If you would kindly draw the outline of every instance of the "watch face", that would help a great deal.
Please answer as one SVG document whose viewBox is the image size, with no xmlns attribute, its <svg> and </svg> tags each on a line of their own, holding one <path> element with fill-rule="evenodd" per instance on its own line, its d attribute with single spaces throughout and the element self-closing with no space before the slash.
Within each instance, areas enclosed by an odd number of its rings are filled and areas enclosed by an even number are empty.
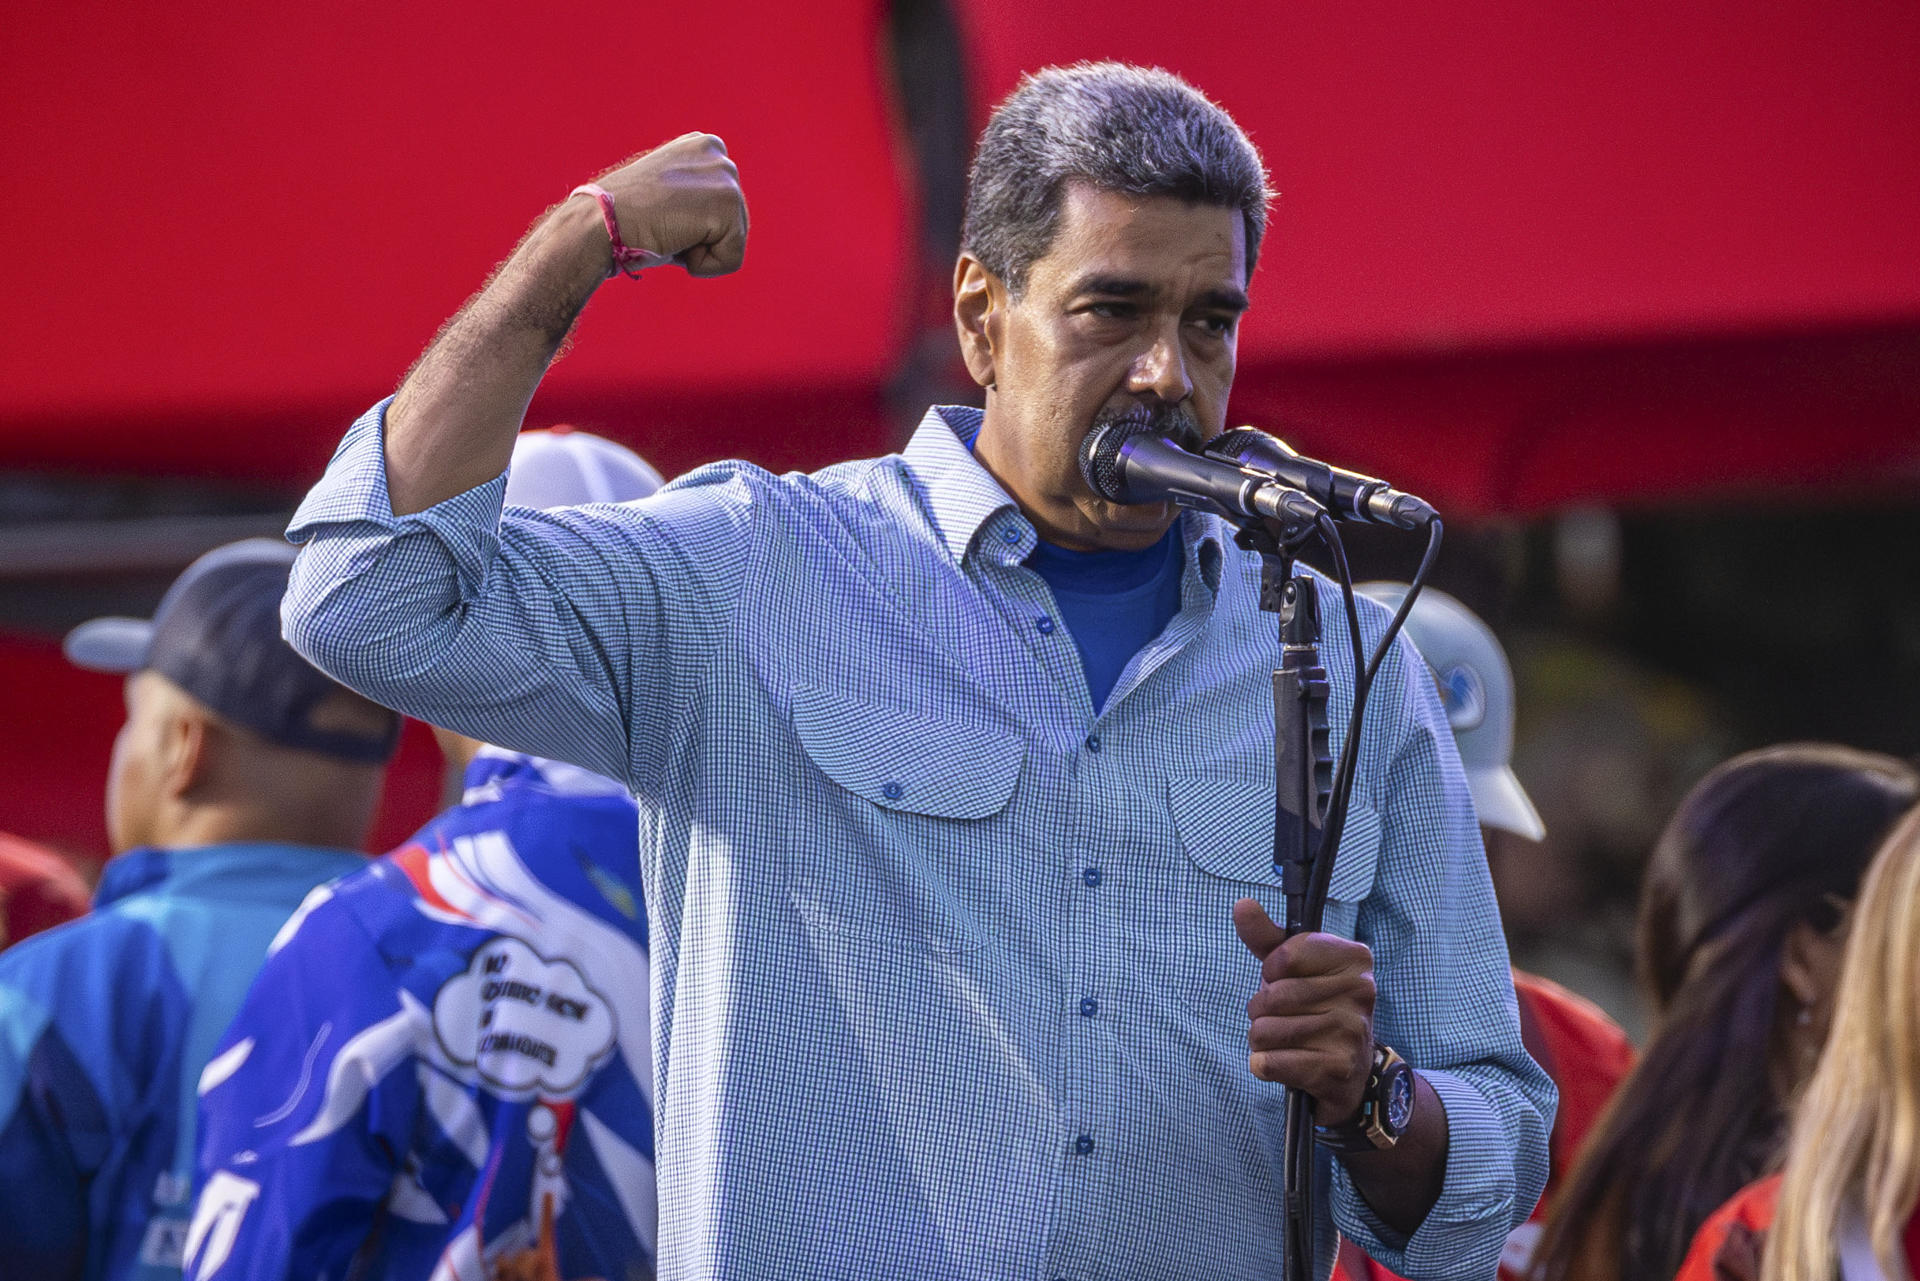
<svg viewBox="0 0 1920 1281">
<path fill-rule="evenodd" d="M 1403 1131 L 1410 1120 L 1415 1090 L 1412 1071 L 1395 1072 L 1389 1084 L 1384 1110 L 1386 1126 L 1390 1133 L 1397 1135 Z"/>
</svg>

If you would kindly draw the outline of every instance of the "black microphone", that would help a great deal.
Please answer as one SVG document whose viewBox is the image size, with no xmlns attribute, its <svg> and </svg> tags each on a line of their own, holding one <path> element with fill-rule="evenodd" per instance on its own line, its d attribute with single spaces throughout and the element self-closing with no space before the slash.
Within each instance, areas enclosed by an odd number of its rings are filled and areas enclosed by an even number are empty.
<svg viewBox="0 0 1920 1281">
<path fill-rule="evenodd" d="M 1260 473 L 1302 490 L 1337 518 L 1385 524 L 1408 530 L 1423 528 L 1436 518 L 1437 512 L 1421 498 L 1394 489 L 1384 480 L 1336 467 L 1301 455 L 1277 437 L 1251 427 L 1239 427 L 1224 433 L 1204 445 L 1206 455 Z"/>
<path fill-rule="evenodd" d="M 1209 511 L 1231 520 L 1256 517 L 1287 522 L 1312 521 L 1326 513 L 1304 493 L 1270 476 L 1185 450 L 1166 435 L 1142 423 L 1122 421 L 1098 425 L 1084 438 L 1079 457 L 1081 471 L 1091 489 L 1100 497 L 1120 504 L 1138 504 L 1171 499 L 1179 505 Z"/>
</svg>

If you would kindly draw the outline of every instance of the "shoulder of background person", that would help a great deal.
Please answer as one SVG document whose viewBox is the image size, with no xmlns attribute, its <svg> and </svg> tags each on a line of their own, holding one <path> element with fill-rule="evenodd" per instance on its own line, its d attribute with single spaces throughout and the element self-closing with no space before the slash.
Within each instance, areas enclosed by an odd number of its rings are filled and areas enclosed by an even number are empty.
<svg viewBox="0 0 1920 1281">
<path fill-rule="evenodd" d="M 0 923 L 0 948 L 14 944 L 59 924 L 83 916 L 90 908 L 91 894 L 79 873 L 54 853 L 4 832 L 0 832 Z"/>
<path fill-rule="evenodd" d="M 1744 1263 L 1757 1263 L 1761 1239 L 1774 1221 L 1782 1176 L 1777 1173 L 1744 1187 L 1703 1222 L 1674 1281 L 1722 1281 L 1723 1277 L 1744 1275 L 1745 1270 L 1727 1255 L 1739 1253 Z"/>
<path fill-rule="evenodd" d="M 1594 1002 L 1548 979 L 1515 969 L 1513 979 L 1517 998 L 1522 1008 L 1523 1025 L 1529 1015 L 1551 1052 L 1591 1056 L 1596 1062 L 1587 1065 L 1589 1075 L 1613 1074 L 1616 1082 L 1630 1071 L 1636 1056 L 1630 1040 L 1622 1027 Z"/>
<path fill-rule="evenodd" d="M 67 1067 L 51 1083 L 63 1094 L 90 1091 L 97 1104 L 92 1108 L 114 1118 L 140 1106 L 189 1017 L 188 1001 L 161 934 L 130 913 L 98 911 L 40 933 L 0 953 L 0 1112 L 18 1095 L 30 1063 L 56 1043 Z"/>
<path fill-rule="evenodd" d="M 62 893 L 77 894 L 83 903 L 89 898 L 85 882 L 76 870 L 51 851 L 0 830 L 0 891 L 12 890 L 25 885 L 45 884 Z"/>
<path fill-rule="evenodd" d="M 1513 976 L 1525 1048 L 1555 1081 L 1561 1095 L 1552 1138 L 1552 1164 L 1556 1179 L 1571 1167 L 1587 1135 L 1619 1085 L 1632 1070 L 1636 1055 L 1624 1030 L 1596 1004 L 1547 979 L 1515 969 Z"/>
</svg>

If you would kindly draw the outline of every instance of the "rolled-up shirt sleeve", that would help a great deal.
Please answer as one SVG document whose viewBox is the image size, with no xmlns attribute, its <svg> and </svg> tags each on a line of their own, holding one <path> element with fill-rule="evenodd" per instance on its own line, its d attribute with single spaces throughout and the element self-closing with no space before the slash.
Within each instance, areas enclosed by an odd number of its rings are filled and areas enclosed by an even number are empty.
<svg viewBox="0 0 1920 1281">
<path fill-rule="evenodd" d="M 1558 1097 L 1554 1084 L 1523 1048 L 1506 947 L 1465 777 L 1426 665 L 1403 638 L 1381 671 L 1374 697 L 1383 706 L 1404 699 L 1406 723 L 1392 741 L 1374 797 L 1384 822 L 1383 855 L 1374 891 L 1361 906 L 1355 934 L 1374 951 L 1377 990 L 1375 1036 L 1401 1053 L 1431 1085 L 1446 1111 L 1449 1136 L 1443 1192 L 1417 1231 L 1410 1235 L 1396 1233 L 1375 1214 L 1336 1161 L 1333 1206 L 1338 1229 L 1397 1274 L 1420 1281 L 1492 1277 L 1507 1234 L 1529 1216 L 1544 1187 L 1548 1171 L 1547 1142 Z"/>
<path fill-rule="evenodd" d="M 640 787 L 664 770 L 675 715 L 727 634 L 739 575 L 745 571 L 752 487 L 736 473 L 709 468 L 642 502 L 535 511 L 503 507 L 506 474 L 418 513 L 395 516 L 386 487 L 383 402 L 357 420 L 289 525 L 288 537 L 302 547 L 283 606 L 283 631 L 294 648 L 329 675 L 382 705 L 483 741 L 572 763 Z"/>
</svg>

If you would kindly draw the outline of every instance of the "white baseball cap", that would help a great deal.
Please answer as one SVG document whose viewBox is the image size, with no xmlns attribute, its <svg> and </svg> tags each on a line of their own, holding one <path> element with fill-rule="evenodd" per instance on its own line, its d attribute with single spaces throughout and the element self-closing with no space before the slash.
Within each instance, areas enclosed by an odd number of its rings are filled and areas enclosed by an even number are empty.
<svg viewBox="0 0 1920 1281">
<path fill-rule="evenodd" d="M 1455 738 L 1480 823 L 1539 842 L 1545 835 L 1544 823 L 1510 766 L 1515 710 L 1514 682 L 1509 662 L 1493 631 L 1455 597 L 1428 587 L 1420 593 L 1403 627 L 1429 665 Z M 1401 582 L 1376 582 L 1359 585 L 1356 591 L 1396 611 L 1410 588 Z"/>
<path fill-rule="evenodd" d="M 563 426 L 523 432 L 515 440 L 504 500 L 510 505 L 540 509 L 596 503 L 619 503 L 647 497 L 664 484 L 660 473 L 631 449 L 603 437 Z"/>
</svg>

